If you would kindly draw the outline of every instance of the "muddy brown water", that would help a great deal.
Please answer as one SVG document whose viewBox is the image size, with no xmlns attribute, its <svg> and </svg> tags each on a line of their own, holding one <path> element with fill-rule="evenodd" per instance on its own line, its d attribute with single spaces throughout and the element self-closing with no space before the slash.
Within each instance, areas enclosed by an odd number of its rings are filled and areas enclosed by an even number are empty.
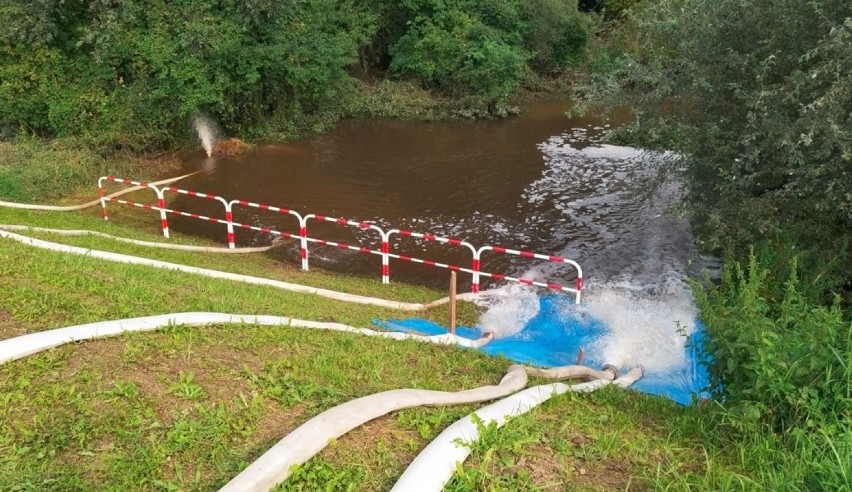
<svg viewBox="0 0 852 492">
<path fill-rule="evenodd" d="M 504 120 L 423 123 L 386 120 L 347 120 L 333 132 L 284 145 L 264 145 L 240 156 L 206 158 L 201 150 L 183 156 L 186 169 L 206 171 L 180 183 L 182 188 L 292 209 L 300 213 L 313 213 L 373 222 L 384 228 L 398 228 L 463 239 L 477 246 L 495 245 L 569 257 L 582 264 L 586 279 L 610 280 L 623 275 L 664 275 L 675 265 L 683 264 L 691 243 L 689 228 L 666 211 L 676 198 L 677 186 L 664 186 L 653 193 L 638 193 L 642 179 L 652 174 L 664 155 L 605 144 L 608 129 L 623 123 L 623 117 L 607 120 L 596 117 L 566 118 L 567 102 L 534 103 L 520 116 Z M 483 258 L 483 270 L 534 277 L 571 284 L 576 275 L 570 267 L 487 253 Z M 380 278 L 380 257 L 315 245 L 310 246 L 310 265 Z M 391 246 L 402 254 L 470 267 L 471 255 L 467 249 L 398 237 Z M 379 236 L 374 232 L 311 221 L 309 236 L 356 243 L 379 249 Z M 444 270 L 391 260 L 391 279 L 445 286 L 449 273 Z M 296 219 L 265 211 L 236 207 L 235 220 L 298 234 Z M 179 217 L 170 217 L 172 229 L 225 242 L 225 226 Z M 224 218 L 222 205 L 181 195 L 171 201 L 173 208 Z M 270 235 L 237 230 L 237 245 L 270 244 Z M 288 243 L 269 254 L 297 263 L 298 245 Z M 469 283 L 469 275 L 461 274 L 461 283 Z"/>
</svg>

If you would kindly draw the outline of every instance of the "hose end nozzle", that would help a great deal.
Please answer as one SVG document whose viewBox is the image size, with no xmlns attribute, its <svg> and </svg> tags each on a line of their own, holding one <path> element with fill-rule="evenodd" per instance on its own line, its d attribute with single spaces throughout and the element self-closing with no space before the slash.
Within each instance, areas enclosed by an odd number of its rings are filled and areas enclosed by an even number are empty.
<svg viewBox="0 0 852 492">
<path fill-rule="evenodd" d="M 619 377 L 618 368 L 615 366 L 611 364 L 606 364 L 602 367 L 602 371 L 608 371 L 612 373 L 613 375 L 612 380 L 616 379 Z"/>
</svg>

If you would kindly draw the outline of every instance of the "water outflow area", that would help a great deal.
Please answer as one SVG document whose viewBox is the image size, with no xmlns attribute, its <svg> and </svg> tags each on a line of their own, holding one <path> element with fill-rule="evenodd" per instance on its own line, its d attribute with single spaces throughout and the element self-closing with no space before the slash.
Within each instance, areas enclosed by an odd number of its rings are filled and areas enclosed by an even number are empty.
<svg viewBox="0 0 852 492">
<path fill-rule="evenodd" d="M 669 293 L 674 297 L 657 298 L 640 297 L 609 285 L 587 295 L 588 301 L 577 307 L 564 295 L 555 294 L 540 296 L 525 286 L 513 286 L 484 293 L 483 304 L 488 307 L 477 328 L 458 327 L 456 334 L 474 341 L 488 332 L 496 333 L 496 340 L 478 349 L 489 355 L 501 355 L 512 361 L 544 367 L 554 367 L 576 364 L 579 354 L 583 354 L 583 365 L 596 368 L 611 364 L 622 373 L 639 364 L 644 370 L 644 376 L 631 387 L 636 390 L 665 397 L 685 405 L 709 396 L 705 390 L 709 383 L 702 346 L 703 331 L 696 321 L 690 292 Z M 445 334 L 447 328 L 422 319 L 406 319 L 375 322 L 386 329 L 407 333 L 428 335 Z"/>
<path fill-rule="evenodd" d="M 670 181 L 648 191 L 644 186 L 663 162 L 676 156 L 607 144 L 607 132 L 625 118 L 565 118 L 568 105 L 560 101 L 533 104 L 524 115 L 506 120 L 421 123 L 373 120 L 344 120 L 334 132 L 284 145 L 260 146 L 244 155 L 207 157 L 200 152 L 185 156 L 187 170 L 206 170 L 181 184 L 188 189 L 290 208 L 297 211 L 373 222 L 387 230 L 392 227 L 464 239 L 478 246 L 493 245 L 559 255 L 577 260 L 585 270 L 584 303 L 576 309 L 568 297 L 552 297 L 516 286 L 497 289 L 508 295 L 491 298 L 479 327 L 496 333 L 499 339 L 486 348 L 525 362 L 556 366 L 575 362 L 579 348 L 584 348 L 587 363 L 611 363 L 623 368 L 637 362 L 646 368 L 646 376 L 637 387 L 650 390 L 655 377 L 663 378 L 662 388 L 696 389 L 705 373 L 696 370 L 687 342 L 696 329 L 696 313 L 685 277 L 692 241 L 690 228 L 668 210 L 678 199 L 678 184 Z M 483 258 L 482 269 L 571 285 L 572 268 L 488 253 Z M 378 278 L 379 257 L 317 246 L 311 250 L 311 264 L 333 270 Z M 395 247 L 422 258 L 469 266 L 471 253 L 456 248 L 397 237 Z M 391 260 L 391 279 L 445 287 L 448 272 Z M 311 223 L 312 236 L 379 248 L 379 238 L 372 232 Z M 264 211 L 238 210 L 234 220 L 299 232 L 294 219 Z M 172 229 L 223 240 L 222 226 L 170 216 Z M 173 207 L 213 216 L 221 216 L 221 205 L 180 196 Z M 237 230 L 237 246 L 261 246 L 272 242 L 267 235 Z M 549 351 L 536 360 L 510 355 L 511 347 L 528 347 L 541 342 Z M 283 259 L 293 262 L 298 256 L 297 245 L 275 249 Z M 463 274 L 459 278 L 462 292 L 471 279 Z M 685 403 L 686 390 L 670 397 Z"/>
</svg>

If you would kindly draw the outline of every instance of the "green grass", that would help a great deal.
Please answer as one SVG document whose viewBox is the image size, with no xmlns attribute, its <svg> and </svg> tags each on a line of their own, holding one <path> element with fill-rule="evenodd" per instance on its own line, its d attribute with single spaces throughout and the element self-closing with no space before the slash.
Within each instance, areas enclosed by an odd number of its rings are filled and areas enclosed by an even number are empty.
<svg viewBox="0 0 852 492">
<path fill-rule="evenodd" d="M 374 392 L 401 387 L 463 388 L 496 382 L 505 369 L 506 362 L 447 347 L 424 347 L 417 343 L 381 343 L 356 335 L 323 333 L 282 327 L 229 326 L 195 329 L 175 327 L 157 333 L 127 336 L 65 347 L 4 366 L 0 393 L 4 402 L 0 427 L 0 483 L 16 488 L 39 490 L 100 489 L 125 490 L 216 489 L 232 478 L 239 470 L 310 416 L 339 403 Z M 364 485 L 369 489 L 384 487 L 394 477 L 372 473 Z M 387 460 L 375 449 L 360 451 L 383 467 Z M 342 440 L 324 456 L 333 456 L 337 449 L 350 446 Z M 398 462 L 390 469 L 397 473 L 405 463 Z M 347 453 L 347 460 L 359 461 Z"/>
<path fill-rule="evenodd" d="M 0 367 L 0 482 L 12 490 L 215 490 L 308 417 L 332 406 L 366 394 L 403 387 L 457 390 L 498 382 L 509 362 L 469 350 L 289 328 L 231 325 L 200 328 L 169 327 L 163 330 L 65 346 Z M 0 240 L 0 332 L 4 337 L 72 324 L 179 311 L 213 311 L 273 314 L 367 326 L 374 320 L 405 316 L 409 314 L 248 285 L 34 249 L 9 240 Z M 652 483 L 656 469 L 672 470 L 676 465 L 700 471 L 704 459 L 693 437 L 672 438 L 664 425 L 645 425 L 658 414 L 677 419 L 689 412 L 672 403 L 634 393 L 612 392 L 562 398 L 513 422 L 493 437 L 526 435 L 508 450 L 517 456 L 488 461 L 478 450 L 450 488 L 461 490 L 523 486 L 562 489 L 577 483 L 605 489 L 612 483 Z M 387 490 L 420 450 L 445 427 L 476 408 L 470 406 L 410 409 L 376 420 L 342 437 L 297 471 L 279 490 L 349 490 Z M 411 300 L 432 300 L 441 294 L 432 290 L 320 272 L 305 273 L 261 255 L 232 257 L 142 249 L 97 238 L 51 238 L 59 241 L 250 274 L 258 274 L 359 293 Z M 56 227 L 94 229 L 121 236 L 156 240 L 156 226 L 135 227 L 149 219 L 116 211 L 115 222 L 104 222 L 95 215 L 39 213 L 0 209 L 0 222 Z M 524 456 L 547 455 L 559 472 L 543 472 L 541 462 Z M 620 464 L 616 482 L 605 479 L 614 459 Z M 446 309 L 427 314 L 442 321 Z"/>
<path fill-rule="evenodd" d="M 298 265 L 280 261 L 263 253 L 231 255 L 164 250 L 122 243 L 109 239 L 90 236 L 68 237 L 30 231 L 26 235 L 64 244 L 128 254 L 188 265 L 285 281 L 356 294 L 410 302 L 428 302 L 447 296 L 446 292 L 397 282 L 382 286 L 378 277 L 362 277 L 318 271 L 301 272 Z M 38 212 L 0 208 L 0 224 L 23 224 L 35 227 L 94 230 L 118 236 L 152 241 L 211 246 L 211 243 L 174 233 L 169 241 L 160 236 L 158 222 L 151 213 L 112 206 L 111 221 L 104 221 L 96 215 L 97 211 L 84 213 Z M 398 317 L 404 314 L 364 308 L 364 312 L 375 312 L 378 316 L 354 318 L 345 315 L 348 311 L 359 312 L 350 305 L 338 302 L 340 308 L 321 313 L 326 301 L 302 294 L 293 296 L 299 301 L 284 304 L 274 299 L 289 298 L 289 294 L 273 288 L 264 288 L 263 292 L 274 292 L 274 295 L 263 294 L 272 301 L 263 309 L 283 308 L 267 314 L 282 314 L 293 317 L 306 316 L 315 319 L 358 320 L 362 325 L 377 317 Z M 150 285 L 162 278 L 161 283 L 174 285 L 165 291 L 184 291 L 208 284 L 210 279 L 198 276 L 162 271 L 145 267 L 125 275 L 136 278 L 145 277 L 141 284 Z M 462 302 L 458 306 L 458 319 L 460 324 L 472 324 L 477 320 L 478 310 L 472 303 Z M 255 286 L 222 282 L 219 295 L 239 296 L 255 291 Z M 446 325 L 448 317 L 447 305 L 417 314 Z M 168 309 L 187 311 L 186 305 L 166 300 L 165 304 L 152 306 L 152 314 Z M 242 304 L 238 301 L 225 304 L 205 303 L 210 306 L 228 306 L 237 312 Z M 122 268 L 112 265 L 110 271 L 116 272 L 110 281 L 118 279 Z M 102 280 L 93 279 L 91 288 L 96 290 L 106 283 Z M 19 271 L 20 276 L 30 275 L 31 261 L 29 266 Z M 74 262 L 86 259 L 68 257 L 66 261 Z M 44 284 L 54 285 L 51 279 L 45 277 Z M 113 304 L 124 305 L 125 301 L 116 299 Z M 155 287 L 149 295 L 159 297 Z M 32 301 L 32 295 L 21 295 Z M 210 310 L 226 310 L 222 307 Z"/>
<path fill-rule="evenodd" d="M 172 172 L 181 165 L 171 154 L 149 157 L 120 154 L 104 157 L 69 139 L 47 141 L 21 135 L 12 141 L 0 141 L 0 200 L 24 202 L 45 202 L 59 200 L 82 191 L 88 192 L 94 190 L 97 178 L 106 174 L 121 175 L 126 174 L 141 179 L 148 179 Z"/>
</svg>

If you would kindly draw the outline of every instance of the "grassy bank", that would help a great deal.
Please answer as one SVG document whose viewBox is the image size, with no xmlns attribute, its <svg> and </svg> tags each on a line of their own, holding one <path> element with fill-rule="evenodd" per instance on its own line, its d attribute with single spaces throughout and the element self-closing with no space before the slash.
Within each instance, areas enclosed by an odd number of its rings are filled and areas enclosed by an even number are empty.
<svg viewBox="0 0 852 492">
<path fill-rule="evenodd" d="M 191 489 L 212 490 L 223 484 L 280 438 L 317 412 L 359 396 L 400 387 L 457 390 L 497 382 L 510 363 L 465 350 L 295 329 L 246 326 L 214 326 L 196 329 L 173 327 L 157 333 L 131 335 L 67 346 L 0 367 L 0 482 L 16 490 L 121 489 L 172 490 Z M 600 490 L 661 487 L 679 483 L 684 475 L 732 477 L 725 467 L 708 460 L 688 426 L 693 410 L 635 393 L 607 390 L 590 395 L 559 397 L 497 432 L 485 428 L 485 439 L 448 488 L 452 490 L 516 489 L 520 490 L 559 489 Z M 193 310 L 272 314 L 369 326 L 372 320 L 406 316 L 397 312 L 330 301 L 287 292 L 37 250 L 6 240 L 0 240 L 0 288 L 6 294 L 0 304 L 0 332 L 6 337 L 66 325 L 108 319 Z M 282 490 L 345 490 L 354 485 L 361 490 L 386 490 L 418 452 L 448 424 L 472 410 L 473 406 L 407 410 L 379 419 L 338 440 L 298 471 Z M 306 274 L 262 256 L 225 257 L 167 251 L 147 251 L 97 238 L 44 238 L 56 241 L 277 278 L 389 298 L 430 301 L 442 293 L 411 286 L 382 286 L 378 281 L 314 272 Z M 36 213 L 0 209 L 0 222 L 99 230 L 121 236 L 157 240 L 156 232 L 121 225 L 128 216 L 106 224 L 95 215 Z M 427 315 L 443 321 L 446 314 L 441 308 Z"/>
<path fill-rule="evenodd" d="M 302 272 L 298 265 L 280 261 L 262 253 L 243 255 L 229 255 L 154 249 L 91 236 L 69 237 L 31 231 L 27 235 L 59 243 L 126 254 L 187 265 L 267 278 L 356 294 L 410 302 L 429 302 L 447 296 L 446 292 L 397 282 L 382 286 L 377 278 L 370 278 L 317 271 Z M 0 224 L 24 224 L 28 226 L 94 230 L 117 236 L 157 242 L 164 241 L 150 214 L 131 209 L 114 207 L 111 211 L 112 220 L 107 222 L 97 217 L 97 210 L 84 214 L 53 212 L 37 212 L 0 208 Z M 270 287 L 264 291 L 276 293 L 268 296 L 269 303 L 258 307 L 279 308 L 269 314 L 276 314 L 283 309 L 292 313 L 287 316 L 321 320 L 333 320 L 360 326 L 368 324 L 376 317 L 388 317 L 392 312 L 372 308 L 356 309 L 347 304 L 333 302 L 328 306 L 325 299 L 307 295 L 297 295 L 293 303 L 275 304 L 282 291 Z M 143 268 L 132 273 L 146 278 L 142 285 L 144 295 L 154 299 L 162 297 L 157 291 L 157 284 L 163 284 L 163 292 L 180 296 L 181 290 L 197 290 L 197 286 L 206 284 L 209 279 L 148 268 Z M 254 286 L 226 282 L 217 292 L 223 299 L 230 298 L 233 302 L 219 303 L 211 296 L 205 307 L 181 308 L 182 303 L 148 304 L 151 315 L 169 309 L 241 312 L 245 295 L 258 295 Z M 459 322 L 469 324 L 475 322 L 478 309 L 471 303 L 461 302 L 459 306 Z M 446 324 L 448 313 L 446 305 L 420 314 L 424 317 Z M 106 295 L 119 295 L 108 285 L 117 277 L 111 277 L 105 281 L 94 281 L 85 287 L 95 290 L 102 289 Z M 173 233 L 171 243 L 211 246 L 209 242 Z M 124 316 L 125 312 L 108 310 L 98 313 L 101 319 Z M 22 302 L 24 306 L 29 295 L 13 293 L 9 300 Z M 135 300 L 116 298 L 112 301 L 116 309 Z M 68 314 L 73 315 L 77 308 L 71 307 Z M 186 285 L 184 277 L 193 282 Z M 88 312 L 88 308 L 81 308 L 81 312 Z"/>
</svg>

